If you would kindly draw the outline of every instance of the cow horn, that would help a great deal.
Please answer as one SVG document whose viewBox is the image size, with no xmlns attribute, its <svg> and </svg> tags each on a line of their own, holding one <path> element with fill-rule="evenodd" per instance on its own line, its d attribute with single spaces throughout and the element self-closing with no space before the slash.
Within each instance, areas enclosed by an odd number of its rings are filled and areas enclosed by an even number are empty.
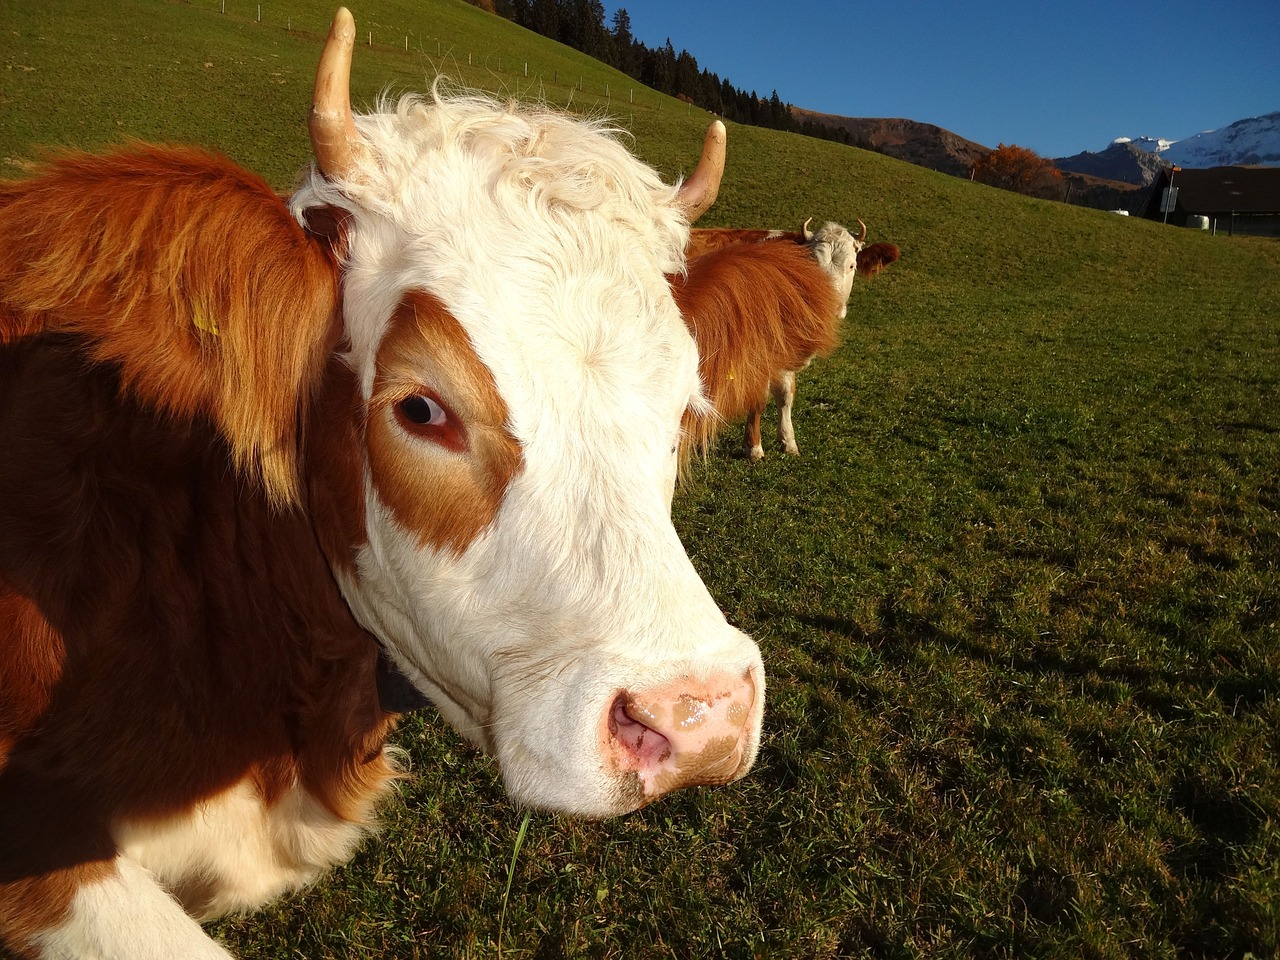
<svg viewBox="0 0 1280 960">
<path fill-rule="evenodd" d="M 690 223 L 695 222 L 716 200 L 724 171 L 727 134 L 724 124 L 716 119 L 708 127 L 701 156 L 695 171 L 681 186 L 676 201 L 683 208 Z"/>
<path fill-rule="evenodd" d="M 858 219 L 857 222 L 860 227 L 860 233 L 854 238 L 860 243 L 865 242 L 867 232 L 867 228 L 865 224 L 862 220 Z"/>
<path fill-rule="evenodd" d="M 367 150 L 355 126 L 350 103 L 350 70 L 355 40 L 355 22 L 347 7 L 340 7 L 336 13 L 318 65 L 308 123 L 312 147 L 319 170 L 328 180 L 349 179 L 356 176 L 363 160 L 367 160 Z"/>
<path fill-rule="evenodd" d="M 809 226 L 812 220 L 812 217 L 806 219 L 802 225 L 801 235 L 806 242 L 812 241 L 814 235 Z"/>
</svg>

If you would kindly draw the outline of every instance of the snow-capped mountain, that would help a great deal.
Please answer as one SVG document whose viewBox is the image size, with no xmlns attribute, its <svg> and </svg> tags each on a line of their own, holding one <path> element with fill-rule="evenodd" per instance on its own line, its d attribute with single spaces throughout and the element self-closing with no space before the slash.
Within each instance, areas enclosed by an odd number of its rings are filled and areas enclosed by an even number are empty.
<svg viewBox="0 0 1280 960">
<path fill-rule="evenodd" d="M 1204 168 L 1229 165 L 1280 165 L 1280 111 L 1261 116 L 1243 119 L 1221 129 L 1205 131 L 1183 139 L 1171 141 L 1148 138 L 1122 139 L 1116 142 L 1131 143 L 1157 155 L 1163 162 L 1194 168 Z"/>
<path fill-rule="evenodd" d="M 1160 153 L 1167 150 L 1177 141 L 1145 137 L 1134 138 L 1120 137 L 1112 141 L 1112 145 L 1129 145 L 1151 153 Z"/>
<path fill-rule="evenodd" d="M 1151 184 L 1161 168 L 1173 165 L 1191 168 L 1204 168 L 1232 165 L 1253 165 L 1280 166 L 1280 111 L 1242 120 L 1220 129 L 1207 131 L 1179 140 L 1147 137 L 1117 138 L 1104 150 L 1096 153 L 1087 151 L 1073 156 L 1053 159 L 1060 170 L 1143 186 Z"/>
</svg>

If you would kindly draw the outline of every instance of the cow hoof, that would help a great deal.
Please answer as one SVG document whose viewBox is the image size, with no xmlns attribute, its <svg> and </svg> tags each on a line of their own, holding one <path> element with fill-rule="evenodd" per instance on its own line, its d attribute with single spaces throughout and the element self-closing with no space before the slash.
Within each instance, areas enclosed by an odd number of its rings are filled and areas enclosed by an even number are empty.
<svg viewBox="0 0 1280 960">
<path fill-rule="evenodd" d="M 748 451 L 747 456 L 753 463 L 763 459 L 765 455 L 762 447 L 756 446 Z"/>
</svg>

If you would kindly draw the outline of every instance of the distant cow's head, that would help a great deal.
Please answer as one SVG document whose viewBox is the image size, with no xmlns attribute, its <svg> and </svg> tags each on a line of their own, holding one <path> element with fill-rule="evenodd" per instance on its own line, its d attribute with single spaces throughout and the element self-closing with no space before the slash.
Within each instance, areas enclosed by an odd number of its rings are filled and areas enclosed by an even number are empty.
<svg viewBox="0 0 1280 960">
<path fill-rule="evenodd" d="M 622 813 L 683 785 L 725 782 L 745 773 L 757 752 L 765 677 L 756 645 L 726 622 L 687 558 L 669 518 L 682 417 L 689 408 L 705 412 L 695 349 L 665 277 L 682 269 L 689 222 L 714 198 L 723 164 L 723 126 L 713 123 L 700 167 L 683 187 L 668 186 L 598 123 L 471 98 L 408 99 L 372 115 L 352 116 L 346 87 L 355 27 L 344 10 L 336 19 L 317 79 L 311 129 L 317 164 L 290 203 L 298 219 L 332 235 L 341 264 L 343 352 L 330 368 L 310 431 L 312 500 L 331 565 L 356 616 L 381 639 L 396 664 L 468 739 L 497 755 L 510 792 L 521 802 L 592 816 Z"/>
<path fill-rule="evenodd" d="M 830 276 L 840 300 L 840 320 L 849 312 L 849 295 L 854 287 L 854 276 L 858 270 L 858 254 L 867 239 L 867 225 L 858 220 L 859 233 L 856 237 L 838 223 L 825 223 L 816 230 L 809 230 L 809 221 L 805 220 L 803 230 L 805 241 L 818 264 Z"/>
<path fill-rule="evenodd" d="M 861 230 L 858 235 L 852 235 L 845 227 L 833 222 L 827 222 L 816 231 L 811 231 L 807 220 L 801 230 L 815 260 L 831 276 L 841 304 L 839 316 L 842 320 L 847 312 L 847 304 L 857 267 L 857 257 L 865 242 L 867 229 L 863 221 L 857 220 Z"/>
</svg>

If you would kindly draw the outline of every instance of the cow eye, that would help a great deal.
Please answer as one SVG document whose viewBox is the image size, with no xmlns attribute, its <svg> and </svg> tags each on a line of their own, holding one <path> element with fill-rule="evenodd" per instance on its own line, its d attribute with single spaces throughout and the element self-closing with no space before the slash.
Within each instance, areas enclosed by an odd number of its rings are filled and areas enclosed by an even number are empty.
<svg viewBox="0 0 1280 960">
<path fill-rule="evenodd" d="M 419 395 L 413 395 L 400 401 L 398 405 L 399 412 L 411 423 L 422 426 L 442 426 L 446 424 L 448 419 L 447 414 L 439 403 L 430 397 Z"/>
<path fill-rule="evenodd" d="M 463 452 L 468 449 L 465 429 L 460 421 L 442 401 L 429 394 L 420 393 L 404 397 L 394 403 L 395 416 L 402 429 L 418 438 L 431 441 L 455 452 Z"/>
</svg>

